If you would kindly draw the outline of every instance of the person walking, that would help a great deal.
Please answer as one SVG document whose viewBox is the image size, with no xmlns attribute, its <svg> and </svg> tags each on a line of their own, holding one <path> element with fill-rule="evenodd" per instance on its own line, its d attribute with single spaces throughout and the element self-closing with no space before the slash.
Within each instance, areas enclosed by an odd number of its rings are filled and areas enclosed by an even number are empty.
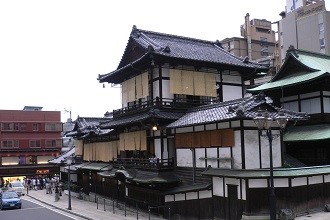
<svg viewBox="0 0 330 220">
<path fill-rule="evenodd" d="M 55 202 L 56 202 L 60 199 L 59 196 L 59 188 L 56 184 L 55 191 Z"/>
</svg>

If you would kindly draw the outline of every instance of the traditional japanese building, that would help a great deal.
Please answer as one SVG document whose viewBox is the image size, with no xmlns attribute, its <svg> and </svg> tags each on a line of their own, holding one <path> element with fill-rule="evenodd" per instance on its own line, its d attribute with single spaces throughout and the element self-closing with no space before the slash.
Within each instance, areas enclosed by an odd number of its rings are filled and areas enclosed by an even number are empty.
<svg viewBox="0 0 330 220">
<path fill-rule="evenodd" d="M 48 163 L 49 160 L 61 154 L 62 142 L 61 135 L 62 129 L 62 125 L 59 111 L 42 111 L 42 107 L 32 106 L 25 106 L 23 110 L 0 110 L 0 121 L 1 125 L 0 138 L 1 147 L 0 148 L 0 160 L 1 164 L 0 169 L 0 177 L 12 181 L 18 179 L 23 180 L 23 178 L 28 177 L 42 175 L 53 175 L 59 173 L 59 169 L 58 167 Z"/>
<path fill-rule="evenodd" d="M 253 94 L 262 92 L 268 96 L 272 97 L 277 106 L 281 106 L 286 109 L 297 111 L 307 112 L 310 116 L 310 120 L 306 121 L 295 126 L 288 130 L 284 136 L 285 148 L 285 153 L 300 161 L 307 166 L 326 165 L 330 165 L 330 151 L 329 147 L 330 141 L 330 88 L 329 84 L 330 78 L 330 56 L 318 53 L 295 49 L 291 46 L 287 53 L 285 62 L 279 71 L 270 82 L 249 90 Z"/>
<path fill-rule="evenodd" d="M 122 89 L 122 108 L 112 111 L 112 117 L 99 118 L 93 126 L 82 119 L 77 121 L 73 134 L 84 162 L 76 166 L 78 172 L 82 173 L 82 183 L 86 191 L 94 191 L 128 203 L 138 203 L 140 208 L 154 207 L 163 210 L 164 217 L 170 214 L 178 217 L 190 219 L 210 219 L 214 218 L 233 219 L 254 219 L 269 215 L 269 190 L 272 178 L 274 183 L 277 201 L 275 211 L 278 215 L 282 209 L 291 209 L 295 214 L 304 213 L 322 207 L 329 202 L 330 194 L 328 188 L 330 180 L 330 170 L 329 166 L 315 167 L 304 167 L 288 154 L 287 142 L 296 136 L 286 133 L 283 139 L 283 130 L 275 124 L 272 128 L 272 133 L 275 137 L 271 145 L 255 125 L 253 120 L 261 110 L 265 112 L 272 118 L 283 115 L 290 119 L 289 126 L 290 130 L 312 122 L 308 122 L 306 112 L 311 113 L 303 108 L 294 109 L 279 103 L 286 98 L 282 93 L 270 93 L 262 87 L 252 88 L 254 79 L 260 77 L 260 73 L 269 70 L 265 66 L 236 57 L 223 50 L 219 43 L 137 29 L 134 25 L 121 61 L 117 69 L 110 73 L 99 76 L 99 81 L 120 85 Z M 297 77 L 307 81 L 300 73 L 309 72 L 308 79 L 314 74 L 327 76 L 327 72 L 320 73 L 315 66 L 301 65 L 289 55 L 280 72 L 285 69 Z M 282 78 L 276 75 L 273 83 L 264 85 L 276 85 L 276 78 L 280 83 Z M 311 59 L 303 56 L 302 60 L 311 64 Z M 270 176 L 271 164 L 275 167 L 274 174 Z M 248 95 L 246 90 L 253 92 L 257 95 Z M 289 92 L 287 101 L 292 100 Z M 306 99 L 315 97 L 308 95 Z M 324 60 L 317 63 L 328 62 Z"/>
</svg>

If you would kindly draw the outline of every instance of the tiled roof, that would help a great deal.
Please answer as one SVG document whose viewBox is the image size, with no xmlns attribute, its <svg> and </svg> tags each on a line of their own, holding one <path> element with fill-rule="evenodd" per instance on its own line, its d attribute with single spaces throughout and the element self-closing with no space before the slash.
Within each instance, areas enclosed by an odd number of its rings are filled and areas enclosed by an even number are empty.
<svg viewBox="0 0 330 220">
<path fill-rule="evenodd" d="M 102 122 L 112 120 L 108 118 L 84 117 L 78 117 L 76 121 L 75 120 L 75 125 L 73 131 L 70 132 L 65 135 L 69 136 L 73 136 L 86 137 L 90 135 L 104 135 L 109 133 L 113 130 L 107 129 L 103 129 L 99 127 L 100 123 Z"/>
<path fill-rule="evenodd" d="M 159 57 L 197 62 L 201 62 L 221 66 L 225 65 L 234 68 L 244 68 L 248 71 L 249 70 L 254 73 L 268 70 L 268 68 L 264 65 L 249 61 L 245 58 L 240 58 L 231 54 L 222 48 L 220 42 L 216 41 L 209 41 L 173 35 L 161 33 L 138 29 L 134 26 L 131 33 L 129 42 L 127 46 L 131 45 L 130 42 L 133 42 L 140 47 L 144 54 L 134 61 L 127 64 L 124 58 L 131 49 L 127 48 L 117 69 L 110 73 L 99 76 L 100 82 L 107 82 L 111 76 L 115 75 L 130 68 L 140 62 L 145 62 L 145 58 L 151 55 L 155 58 Z"/>
<path fill-rule="evenodd" d="M 292 49 L 287 52 L 286 60 L 277 74 L 272 78 L 270 82 L 266 83 L 254 88 L 247 90 L 250 92 L 254 93 L 262 91 L 278 89 L 285 87 L 293 86 L 299 84 L 305 84 L 325 76 L 330 77 L 330 56 L 322 54 L 300 50 Z M 301 67 L 295 71 L 297 72 L 292 72 L 292 70 L 288 70 L 287 66 L 291 65 L 292 62 L 299 63 L 297 64 Z"/>
<path fill-rule="evenodd" d="M 102 128 L 110 128 L 118 126 L 122 126 L 131 124 L 141 122 L 145 120 L 153 118 L 158 119 L 172 120 L 176 120 L 179 118 L 184 114 L 182 113 L 164 111 L 160 111 L 156 109 L 151 111 L 139 113 L 140 114 L 135 114 L 130 116 L 117 118 L 114 118 L 110 121 L 105 122 L 100 124 L 101 129 Z"/>
<path fill-rule="evenodd" d="M 169 128 L 183 127 L 202 124 L 207 124 L 217 122 L 225 121 L 229 121 L 236 118 L 242 118 L 251 119 L 257 116 L 258 112 L 258 108 L 261 106 L 268 106 L 266 107 L 269 111 L 270 117 L 277 117 L 280 110 L 290 118 L 295 119 L 306 119 L 307 117 L 306 113 L 301 113 L 278 108 L 271 104 L 272 100 L 260 94 L 246 98 L 240 99 L 199 107 L 191 110 L 186 114 L 178 120 L 172 123 L 167 126 Z"/>
<path fill-rule="evenodd" d="M 231 54 L 223 49 L 218 42 L 215 42 L 185 37 L 166 34 L 133 28 L 131 36 L 139 45 L 146 50 L 151 46 L 152 46 L 154 50 L 154 54 L 156 54 L 168 57 L 181 58 L 191 60 L 210 62 L 213 63 L 226 64 L 244 67 L 255 68 L 266 68 L 263 66 L 255 63 L 249 62 L 243 62 L 244 58 L 239 58 Z"/>
</svg>

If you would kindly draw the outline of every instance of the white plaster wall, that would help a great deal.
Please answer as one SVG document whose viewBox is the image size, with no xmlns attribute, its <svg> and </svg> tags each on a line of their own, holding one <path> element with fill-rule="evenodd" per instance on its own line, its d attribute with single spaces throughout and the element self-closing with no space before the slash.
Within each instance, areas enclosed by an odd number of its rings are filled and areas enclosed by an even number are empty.
<svg viewBox="0 0 330 220">
<path fill-rule="evenodd" d="M 176 129 L 176 133 L 182 133 L 193 132 L 193 127 L 185 127 L 183 128 L 178 128 Z"/>
<path fill-rule="evenodd" d="M 213 184 L 213 195 L 218 196 L 224 197 L 222 196 L 224 196 L 223 187 L 223 179 L 218 177 L 214 177 L 212 178 L 213 182 L 212 180 Z"/>
<path fill-rule="evenodd" d="M 323 183 L 323 177 L 321 176 L 311 176 L 313 177 L 309 177 L 309 184 L 318 184 Z"/>
<path fill-rule="evenodd" d="M 212 191 L 210 190 L 203 190 L 205 191 L 200 191 L 199 193 L 199 197 L 200 199 L 207 198 L 211 198 L 212 196 Z"/>
<path fill-rule="evenodd" d="M 235 144 L 232 148 L 233 154 L 233 168 L 236 169 L 241 169 L 242 167 L 241 149 L 241 138 L 240 131 L 234 131 Z"/>
<path fill-rule="evenodd" d="M 198 199 L 198 193 L 196 192 L 189 192 L 187 193 L 186 194 L 186 200 L 191 200 Z"/>
<path fill-rule="evenodd" d="M 174 97 L 174 95 L 170 93 L 170 81 L 168 80 L 162 80 L 162 92 L 163 98 L 173 99 Z"/>
<path fill-rule="evenodd" d="M 170 202 L 174 201 L 174 195 L 165 195 L 165 202 Z"/>
<path fill-rule="evenodd" d="M 325 175 L 324 178 L 325 183 L 326 182 L 330 182 L 330 173 L 329 175 Z"/>
<path fill-rule="evenodd" d="M 164 147 L 163 154 L 163 158 L 161 159 L 168 159 L 169 157 L 169 153 L 167 147 L 167 140 L 165 137 L 163 140 Z"/>
<path fill-rule="evenodd" d="M 236 99 L 242 98 L 242 88 L 239 86 L 232 86 L 224 85 L 223 88 L 223 101 L 228 101 Z"/>
<path fill-rule="evenodd" d="M 232 121 L 231 124 L 232 129 L 233 128 L 237 128 L 242 127 L 240 125 L 240 121 Z"/>
<path fill-rule="evenodd" d="M 160 139 L 154 139 L 155 154 L 157 158 L 161 158 L 161 144 Z"/>
<path fill-rule="evenodd" d="M 260 168 L 259 152 L 258 131 L 256 130 L 245 130 L 244 132 L 245 152 L 245 163 L 246 169 L 256 169 Z"/>
<path fill-rule="evenodd" d="M 274 181 L 274 186 L 277 187 L 289 187 L 289 182 L 287 178 L 280 178 L 282 179 L 275 178 Z"/>
<path fill-rule="evenodd" d="M 185 194 L 183 193 L 181 194 L 175 194 L 175 201 L 181 201 L 185 200 Z"/>
<path fill-rule="evenodd" d="M 193 166 L 192 161 L 192 151 L 189 149 L 176 149 L 177 159 L 177 166 L 190 167 L 192 167 Z"/>
<path fill-rule="evenodd" d="M 245 200 L 246 200 L 246 181 L 244 180 L 242 180 L 242 186 L 241 184 L 242 192 L 242 198 L 240 199 Z"/>
<path fill-rule="evenodd" d="M 269 141 L 267 137 L 266 136 L 262 136 L 260 137 L 261 147 L 261 152 L 262 168 L 269 168 L 270 166 L 269 143 Z M 281 167 L 281 154 L 280 137 L 276 137 L 272 142 L 273 163 L 273 167 Z M 279 131 L 272 131 L 272 134 L 277 135 L 279 135 Z"/>
<path fill-rule="evenodd" d="M 153 82 L 153 94 L 154 98 L 158 96 L 158 98 L 160 94 L 159 91 L 159 80 L 157 80 Z"/>
<path fill-rule="evenodd" d="M 216 130 L 217 128 L 216 129 L 216 124 L 208 124 L 205 126 L 205 130 Z"/>
<path fill-rule="evenodd" d="M 217 158 L 217 148 L 207 148 L 206 151 L 207 155 L 206 153 L 207 158 Z M 216 168 L 218 164 L 218 162 L 217 164 L 218 160 L 207 160 L 207 166 L 209 166 L 209 165 L 214 168 Z"/>
<path fill-rule="evenodd" d="M 241 78 L 239 73 L 237 72 L 236 74 L 238 75 L 226 75 L 225 72 L 222 76 L 222 79 L 224 83 L 232 83 L 241 84 Z M 233 74 L 233 72 L 230 73 Z"/>
<path fill-rule="evenodd" d="M 204 126 L 202 125 L 198 126 L 196 126 L 194 127 L 195 131 L 196 132 L 200 131 L 204 131 Z"/>
<path fill-rule="evenodd" d="M 226 129 L 230 127 L 230 126 L 229 122 L 224 122 L 222 123 L 218 123 L 218 129 Z"/>
<path fill-rule="evenodd" d="M 195 148 L 196 162 L 196 167 L 200 167 L 201 168 L 205 167 L 205 148 Z"/>
<path fill-rule="evenodd" d="M 249 182 L 249 187 L 252 188 L 263 188 L 268 187 L 267 180 L 268 179 L 250 179 Z"/>
<path fill-rule="evenodd" d="M 320 91 L 316 91 L 316 92 L 307 93 L 299 95 L 301 96 L 299 97 L 303 99 L 306 98 L 315 97 L 320 96 Z"/>
<path fill-rule="evenodd" d="M 220 148 L 219 149 L 219 158 L 231 158 L 231 147 L 222 147 Z M 229 160 L 220 160 L 220 162 L 219 167 L 222 168 L 231 168 L 231 161 Z M 234 160 L 235 162 L 235 159 Z"/>
<path fill-rule="evenodd" d="M 330 111 L 330 98 L 329 97 L 325 97 L 324 99 L 323 97 L 324 105 L 324 111 L 325 113 L 329 113 Z"/>
<path fill-rule="evenodd" d="M 295 186 L 302 186 L 307 185 L 307 177 L 299 177 L 301 178 L 296 178 L 292 179 L 292 184 L 293 188 Z"/>
</svg>

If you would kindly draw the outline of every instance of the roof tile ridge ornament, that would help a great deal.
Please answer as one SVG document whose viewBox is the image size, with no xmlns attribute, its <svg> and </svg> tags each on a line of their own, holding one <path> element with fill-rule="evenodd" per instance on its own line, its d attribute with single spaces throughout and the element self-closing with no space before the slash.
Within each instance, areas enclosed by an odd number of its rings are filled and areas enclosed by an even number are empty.
<svg viewBox="0 0 330 220">
<path fill-rule="evenodd" d="M 137 25 L 133 25 L 131 33 L 132 38 L 133 37 L 139 37 L 140 35 L 140 33 L 136 26 Z"/>
<path fill-rule="evenodd" d="M 158 50 L 162 50 L 162 47 L 157 43 L 145 34 L 143 32 L 139 32 L 140 36 L 139 37 L 143 38 L 143 41 L 144 39 L 147 43 L 155 48 L 155 50 L 160 51 Z"/>
<path fill-rule="evenodd" d="M 291 53 L 296 57 L 298 58 L 299 56 L 296 50 L 293 45 L 290 45 L 287 51 L 287 52 Z"/>
</svg>

